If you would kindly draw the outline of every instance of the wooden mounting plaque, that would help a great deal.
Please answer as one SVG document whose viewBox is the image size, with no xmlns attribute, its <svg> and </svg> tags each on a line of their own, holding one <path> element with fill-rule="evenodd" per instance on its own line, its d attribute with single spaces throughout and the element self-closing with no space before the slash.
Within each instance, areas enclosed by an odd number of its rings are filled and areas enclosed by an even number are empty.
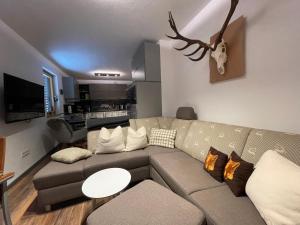
<svg viewBox="0 0 300 225">
<path fill-rule="evenodd" d="M 225 40 L 227 48 L 227 61 L 225 65 L 225 72 L 223 75 L 219 74 L 217 69 L 217 65 L 214 59 L 210 56 L 209 62 L 210 70 L 210 82 L 213 83 L 217 82 L 231 79 L 243 76 L 245 75 L 245 35 L 246 19 L 243 15 L 228 25 L 228 26 L 224 34 L 223 39 Z M 218 35 L 218 32 L 210 38 L 210 43 L 213 44 Z"/>
</svg>

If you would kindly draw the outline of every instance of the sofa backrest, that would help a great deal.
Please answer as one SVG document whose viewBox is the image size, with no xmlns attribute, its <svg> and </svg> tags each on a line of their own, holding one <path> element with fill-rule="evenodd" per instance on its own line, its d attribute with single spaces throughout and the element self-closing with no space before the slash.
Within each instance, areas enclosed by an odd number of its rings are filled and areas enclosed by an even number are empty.
<svg viewBox="0 0 300 225">
<path fill-rule="evenodd" d="M 94 131 L 89 131 L 87 135 L 87 146 L 88 150 L 92 152 L 93 154 L 96 150 L 97 141 L 99 134 L 100 130 L 96 130 Z"/>
<path fill-rule="evenodd" d="M 136 129 L 142 126 L 145 126 L 149 135 L 152 128 L 171 129 L 176 129 L 177 133 L 175 141 L 175 147 L 185 152 L 195 158 L 203 162 L 204 162 L 208 151 L 211 146 L 229 155 L 234 151 L 247 161 L 256 164 L 264 152 L 268 150 L 275 150 L 287 158 L 299 165 L 300 165 L 300 135 L 273 131 L 263 130 L 231 125 L 195 120 L 184 120 L 172 118 L 157 117 L 155 118 L 151 118 L 130 120 L 130 124 L 133 129 Z"/>
<path fill-rule="evenodd" d="M 158 119 L 160 129 L 171 129 L 172 122 L 174 121 L 174 118 L 170 117 L 160 117 L 156 118 Z"/>
<path fill-rule="evenodd" d="M 177 130 L 177 132 L 175 142 L 175 147 L 181 149 L 182 149 L 183 143 L 184 140 L 187 132 L 192 121 L 190 120 L 185 120 L 177 119 L 169 117 L 156 117 L 154 118 L 135 119 L 131 119 L 129 120 L 130 124 L 130 127 L 136 130 L 143 126 L 146 128 L 148 138 L 150 137 L 151 131 L 152 128 L 169 129 L 173 129 Z"/>
<path fill-rule="evenodd" d="M 153 117 L 153 118 L 135 119 L 129 119 L 130 127 L 136 130 L 144 126 L 146 129 L 147 135 L 149 139 L 151 132 L 152 127 L 153 128 L 160 128 L 158 120 L 158 117 Z"/>
<path fill-rule="evenodd" d="M 204 162 L 207 154 L 211 146 L 224 153 L 230 155 L 233 150 L 239 155 L 241 155 L 245 145 L 248 135 L 250 131 L 250 128 L 216 123 L 201 121 L 193 121 L 189 129 L 183 144 L 182 150 L 193 157 L 203 162 Z"/>
<path fill-rule="evenodd" d="M 276 151 L 296 164 L 300 165 L 300 135 L 296 134 L 291 134 L 282 132 L 270 131 L 266 130 L 252 129 L 249 135 L 242 154 L 242 158 L 247 161 L 256 164 L 264 152 L 268 150 L 274 150 Z"/>
<path fill-rule="evenodd" d="M 183 144 L 188 131 L 192 122 L 191 120 L 174 119 L 171 125 L 171 128 L 169 128 L 177 131 L 175 141 L 175 147 L 182 150 L 183 148 Z"/>
</svg>

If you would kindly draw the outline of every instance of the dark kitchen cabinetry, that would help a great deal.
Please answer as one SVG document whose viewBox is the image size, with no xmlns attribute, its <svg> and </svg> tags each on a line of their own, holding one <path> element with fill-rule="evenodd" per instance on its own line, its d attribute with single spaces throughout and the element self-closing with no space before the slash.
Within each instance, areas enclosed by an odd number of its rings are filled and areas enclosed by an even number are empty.
<svg viewBox="0 0 300 225">
<path fill-rule="evenodd" d="M 88 84 L 82 84 L 80 85 L 79 86 L 79 92 L 80 100 L 90 100 L 90 88 Z"/>
<path fill-rule="evenodd" d="M 76 79 L 72 77 L 63 77 L 62 81 L 63 83 L 63 87 L 64 97 L 66 102 L 70 102 L 75 101 L 79 99 L 79 91 L 78 84 Z"/>
</svg>

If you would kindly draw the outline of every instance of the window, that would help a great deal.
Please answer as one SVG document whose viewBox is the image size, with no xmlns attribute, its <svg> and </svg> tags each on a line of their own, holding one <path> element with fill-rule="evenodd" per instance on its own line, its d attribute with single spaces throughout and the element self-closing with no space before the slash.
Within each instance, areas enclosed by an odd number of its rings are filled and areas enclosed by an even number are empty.
<svg viewBox="0 0 300 225">
<path fill-rule="evenodd" d="M 43 70 L 44 88 L 45 109 L 45 112 L 49 115 L 54 114 L 55 112 L 55 95 L 54 82 L 55 76 L 44 70 Z"/>
</svg>

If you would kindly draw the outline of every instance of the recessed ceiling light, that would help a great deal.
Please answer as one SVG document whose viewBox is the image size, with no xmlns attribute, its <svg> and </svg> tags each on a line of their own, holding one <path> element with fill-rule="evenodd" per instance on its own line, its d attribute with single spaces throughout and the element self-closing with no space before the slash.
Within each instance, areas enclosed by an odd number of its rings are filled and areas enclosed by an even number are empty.
<svg viewBox="0 0 300 225">
<path fill-rule="evenodd" d="M 104 79 L 106 80 L 102 79 L 103 80 L 97 79 L 99 80 L 78 80 L 78 83 L 81 84 L 124 84 L 129 85 L 133 83 L 133 81 L 131 80 L 114 80 Z"/>
</svg>

